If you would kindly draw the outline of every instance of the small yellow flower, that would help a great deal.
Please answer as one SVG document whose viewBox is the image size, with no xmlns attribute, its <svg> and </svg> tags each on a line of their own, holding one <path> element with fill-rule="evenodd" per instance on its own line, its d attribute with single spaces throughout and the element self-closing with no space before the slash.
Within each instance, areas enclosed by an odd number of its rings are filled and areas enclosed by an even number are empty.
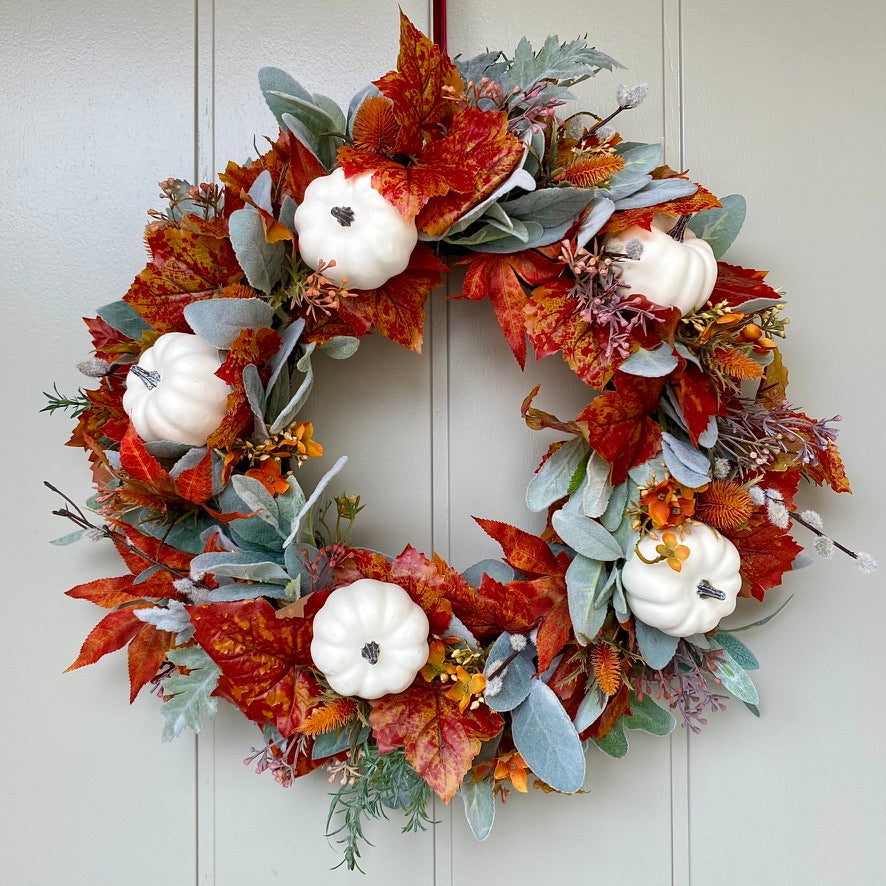
<svg viewBox="0 0 886 886">
<path fill-rule="evenodd" d="M 682 562 L 688 559 L 690 554 L 690 550 L 687 546 L 678 544 L 677 538 L 674 532 L 669 531 L 662 534 L 662 544 L 658 545 L 655 550 L 661 559 L 665 560 L 670 568 L 679 573 L 682 569 Z"/>
<path fill-rule="evenodd" d="M 471 703 L 474 697 L 482 694 L 486 685 L 486 679 L 482 673 L 471 674 L 462 667 L 458 665 L 455 670 L 455 678 L 445 696 L 458 703 L 460 711 L 464 712 Z"/>
</svg>

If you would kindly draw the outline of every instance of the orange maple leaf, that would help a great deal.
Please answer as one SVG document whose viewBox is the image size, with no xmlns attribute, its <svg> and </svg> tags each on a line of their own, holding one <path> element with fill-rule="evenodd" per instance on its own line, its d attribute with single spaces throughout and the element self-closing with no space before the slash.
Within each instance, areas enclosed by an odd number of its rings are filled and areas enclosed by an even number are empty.
<svg viewBox="0 0 886 886">
<path fill-rule="evenodd" d="M 418 683 L 399 694 L 386 696 L 373 702 L 369 720 L 380 753 L 385 754 L 398 747 L 403 747 L 407 760 L 446 804 L 454 796 L 484 741 L 495 737 L 503 727 L 502 717 L 482 704 L 476 709 L 459 710 L 458 704 L 444 695 L 437 684 Z"/>
</svg>

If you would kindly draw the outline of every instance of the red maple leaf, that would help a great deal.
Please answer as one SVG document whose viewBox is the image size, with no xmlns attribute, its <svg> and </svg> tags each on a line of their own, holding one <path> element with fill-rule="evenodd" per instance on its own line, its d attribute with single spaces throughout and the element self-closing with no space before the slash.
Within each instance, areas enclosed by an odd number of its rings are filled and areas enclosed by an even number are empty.
<svg viewBox="0 0 886 886">
<path fill-rule="evenodd" d="M 340 316 L 354 331 L 344 334 L 361 334 L 371 327 L 386 337 L 416 352 L 421 350 L 427 297 L 441 282 L 441 274 L 446 268 L 425 245 L 417 244 L 406 270 L 388 281 L 379 289 L 359 291 L 353 297 L 342 300 Z M 310 339 L 316 341 L 324 341 L 342 332 L 336 331 L 334 326 L 324 326 L 313 330 Z"/>
<path fill-rule="evenodd" d="M 351 549 L 346 559 L 336 567 L 336 585 L 348 584 L 361 578 L 370 578 L 399 585 L 428 616 L 432 633 L 441 634 L 448 628 L 452 614 L 450 599 L 458 597 L 467 586 L 463 577 L 450 566 L 436 556 L 431 560 L 408 545 L 401 554 L 391 562 L 381 555 L 374 552 L 361 549 Z"/>
<path fill-rule="evenodd" d="M 786 531 L 772 524 L 761 516 L 745 529 L 723 532 L 736 547 L 741 557 L 741 574 L 749 582 L 751 594 L 757 599 L 762 601 L 766 591 L 780 584 L 784 573 L 790 570 L 794 559 L 803 549 Z"/>
<path fill-rule="evenodd" d="M 668 379 L 682 411 L 693 445 L 698 446 L 698 438 L 708 427 L 711 417 L 717 414 L 720 407 L 719 393 L 714 381 L 698 366 L 678 355 L 678 366 Z"/>
<path fill-rule="evenodd" d="M 506 562 L 516 570 L 531 575 L 564 575 L 566 567 L 553 553 L 546 542 L 540 538 L 507 523 L 474 517 L 474 519 L 486 533 L 500 544 L 504 553 Z"/>
<path fill-rule="evenodd" d="M 646 378 L 615 372 L 615 390 L 606 391 L 590 403 L 578 417 L 577 421 L 586 422 L 589 445 L 611 466 L 611 483 L 615 485 L 625 482 L 629 469 L 646 461 L 660 450 L 662 427 L 650 416 L 658 407 L 665 380 Z"/>
<path fill-rule="evenodd" d="M 145 240 L 152 259 L 135 280 L 123 299 L 137 310 L 158 333 L 191 331 L 183 317 L 184 308 L 192 302 L 213 297 L 228 285 L 240 282 L 244 276 L 229 240 L 197 233 L 167 222 L 155 222 L 147 226 Z"/>
<path fill-rule="evenodd" d="M 433 235 L 442 234 L 465 212 L 485 199 L 513 172 L 523 154 L 523 145 L 508 129 L 507 115 L 502 112 L 484 111 L 474 106 L 456 114 L 445 138 L 430 145 L 423 155 L 424 163 L 429 159 L 450 164 L 467 173 L 468 182 L 452 180 L 450 193 L 429 199 L 417 219 L 418 227 Z"/>
<path fill-rule="evenodd" d="M 769 271 L 749 269 L 729 264 L 722 261 L 718 263 L 718 273 L 715 287 L 709 300 L 710 304 L 718 304 L 725 301 L 727 307 L 741 309 L 742 303 L 756 298 L 780 299 L 778 292 L 763 281 Z"/>
<path fill-rule="evenodd" d="M 275 608 L 264 598 L 248 601 L 212 604 L 188 609 L 195 632 L 195 639 L 222 671 L 218 691 L 233 702 L 248 718 L 260 724 L 272 723 L 285 738 L 300 727 L 313 700 L 322 694 L 322 688 L 304 669 L 313 666 L 310 656 L 312 624 L 307 618 L 278 618 Z"/>
<path fill-rule="evenodd" d="M 810 479 L 819 484 L 826 483 L 836 492 L 844 492 L 851 493 L 851 486 L 841 459 L 837 445 L 830 441 L 825 448 L 818 451 L 818 457 L 816 462 L 805 467 L 805 472 Z"/>
<path fill-rule="evenodd" d="M 572 624 L 569 614 L 568 601 L 565 594 L 556 602 L 540 623 L 536 639 L 536 645 L 538 652 L 538 670 L 541 674 L 548 669 L 555 658 L 574 637 Z"/>
<path fill-rule="evenodd" d="M 475 301 L 489 298 L 503 333 L 521 368 L 525 368 L 526 352 L 526 310 L 529 302 L 524 285 L 536 286 L 557 276 L 562 270 L 562 266 L 535 251 L 526 251 L 507 255 L 483 254 L 469 260 L 461 297 Z"/>
<path fill-rule="evenodd" d="M 442 158 L 434 158 L 423 152 L 409 165 L 354 147 L 339 148 L 338 161 L 348 177 L 364 173 L 373 173 L 372 186 L 406 218 L 414 219 L 431 198 L 446 194 L 453 188 L 464 191 L 470 190 L 473 180 L 469 169 L 465 167 L 463 156 L 460 163 Z"/>
<path fill-rule="evenodd" d="M 174 645 L 174 635 L 139 620 L 134 610 L 156 606 L 154 600 L 163 598 L 181 600 L 181 595 L 172 584 L 174 575 L 164 570 L 156 570 L 142 581 L 136 582 L 137 577 L 151 566 L 150 557 L 180 572 L 185 572 L 192 556 L 165 546 L 158 540 L 142 535 L 130 527 L 124 527 L 130 543 L 144 553 L 144 557 L 120 544 L 116 547 L 131 571 L 128 575 L 97 579 L 71 588 L 66 594 L 73 598 L 87 600 L 103 608 L 113 610 L 98 623 L 83 643 L 78 657 L 67 670 L 72 670 L 94 663 L 107 654 L 129 644 L 130 701 L 134 700 L 143 686 L 156 675 L 167 650 Z"/>
<path fill-rule="evenodd" d="M 457 703 L 446 697 L 436 684 L 417 683 L 400 694 L 386 696 L 373 702 L 369 720 L 381 754 L 403 746 L 407 760 L 444 802 L 448 803 L 460 786 L 483 742 L 496 736 L 503 729 L 502 717 L 482 704 L 475 710 L 460 711 Z"/>
<path fill-rule="evenodd" d="M 120 462 L 123 469 L 129 476 L 152 486 L 162 493 L 172 492 L 172 484 L 168 474 L 159 461 L 148 453 L 143 442 L 134 427 L 131 423 L 121 442 L 120 449 Z"/>
<path fill-rule="evenodd" d="M 503 632 L 522 633 L 532 628 L 551 608 L 559 585 L 566 586 L 560 576 L 545 577 L 528 581 L 514 581 L 502 584 L 484 573 L 478 590 L 465 585 L 450 596 L 453 612 L 480 642 L 488 642 Z"/>
<path fill-rule="evenodd" d="M 280 337 L 274 330 L 263 328 L 247 328 L 242 330 L 232 344 L 224 362 L 215 374 L 234 389 L 227 399 L 225 416 L 221 424 L 208 438 L 207 445 L 211 448 L 219 448 L 229 446 L 252 424 L 253 414 L 247 397 L 243 380 L 243 369 L 250 364 L 260 366 L 280 348 Z"/>
<path fill-rule="evenodd" d="M 202 504 L 212 497 L 214 484 L 213 467 L 211 452 L 207 451 L 201 460 L 194 466 L 180 472 L 173 480 L 175 490 L 177 494 L 188 501 L 197 504 Z"/>
</svg>

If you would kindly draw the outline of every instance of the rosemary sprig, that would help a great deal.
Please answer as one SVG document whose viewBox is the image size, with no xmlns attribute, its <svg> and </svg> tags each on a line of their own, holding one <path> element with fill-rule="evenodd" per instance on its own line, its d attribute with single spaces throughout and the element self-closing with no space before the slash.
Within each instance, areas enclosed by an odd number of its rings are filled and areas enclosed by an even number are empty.
<svg viewBox="0 0 886 886">
<path fill-rule="evenodd" d="M 362 870 L 359 864 L 361 843 L 371 845 L 364 832 L 365 819 L 387 819 L 387 809 L 400 809 L 405 817 L 404 832 L 423 830 L 434 821 L 428 816 L 427 809 L 432 797 L 431 789 L 406 760 L 404 752 L 398 749 L 383 755 L 367 739 L 352 751 L 349 761 L 330 770 L 332 779 L 341 772 L 341 784 L 337 792 L 332 795 L 327 822 L 326 837 L 338 836 L 337 842 L 343 846 L 343 858 L 335 868 L 345 864 L 349 870 Z M 336 815 L 342 819 L 338 827 L 332 828 Z"/>
<path fill-rule="evenodd" d="M 72 417 L 77 418 L 87 409 L 91 406 L 91 404 L 82 388 L 78 389 L 77 397 L 68 397 L 59 392 L 56 383 L 53 383 L 53 394 L 43 391 L 43 395 L 47 400 L 47 404 L 39 411 L 52 413 L 59 409 L 64 410 L 72 410 Z"/>
</svg>

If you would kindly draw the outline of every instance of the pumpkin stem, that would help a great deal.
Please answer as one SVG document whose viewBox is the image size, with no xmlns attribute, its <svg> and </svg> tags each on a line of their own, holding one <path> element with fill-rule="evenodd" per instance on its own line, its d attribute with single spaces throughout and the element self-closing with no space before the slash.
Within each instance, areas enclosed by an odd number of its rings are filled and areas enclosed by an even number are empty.
<svg viewBox="0 0 886 886">
<path fill-rule="evenodd" d="M 347 206 L 337 206 L 330 209 L 331 214 L 342 227 L 348 227 L 355 221 L 355 214 L 352 208 Z"/>
<path fill-rule="evenodd" d="M 375 641 L 370 641 L 364 645 L 361 651 L 362 657 L 368 661 L 372 665 L 377 664 L 379 659 L 380 647 Z"/>
<path fill-rule="evenodd" d="M 669 232 L 668 232 L 670 236 L 678 242 L 683 242 L 686 229 L 691 219 L 691 215 L 683 215 Z"/>
<path fill-rule="evenodd" d="M 697 592 L 700 598 L 712 598 L 722 601 L 726 599 L 726 594 L 712 585 L 706 579 L 702 579 L 697 586 Z"/>
<path fill-rule="evenodd" d="M 137 365 L 133 365 L 129 371 L 142 381 L 146 388 L 150 390 L 156 388 L 159 384 L 161 380 L 160 372 L 154 371 L 148 371 Z"/>
</svg>

